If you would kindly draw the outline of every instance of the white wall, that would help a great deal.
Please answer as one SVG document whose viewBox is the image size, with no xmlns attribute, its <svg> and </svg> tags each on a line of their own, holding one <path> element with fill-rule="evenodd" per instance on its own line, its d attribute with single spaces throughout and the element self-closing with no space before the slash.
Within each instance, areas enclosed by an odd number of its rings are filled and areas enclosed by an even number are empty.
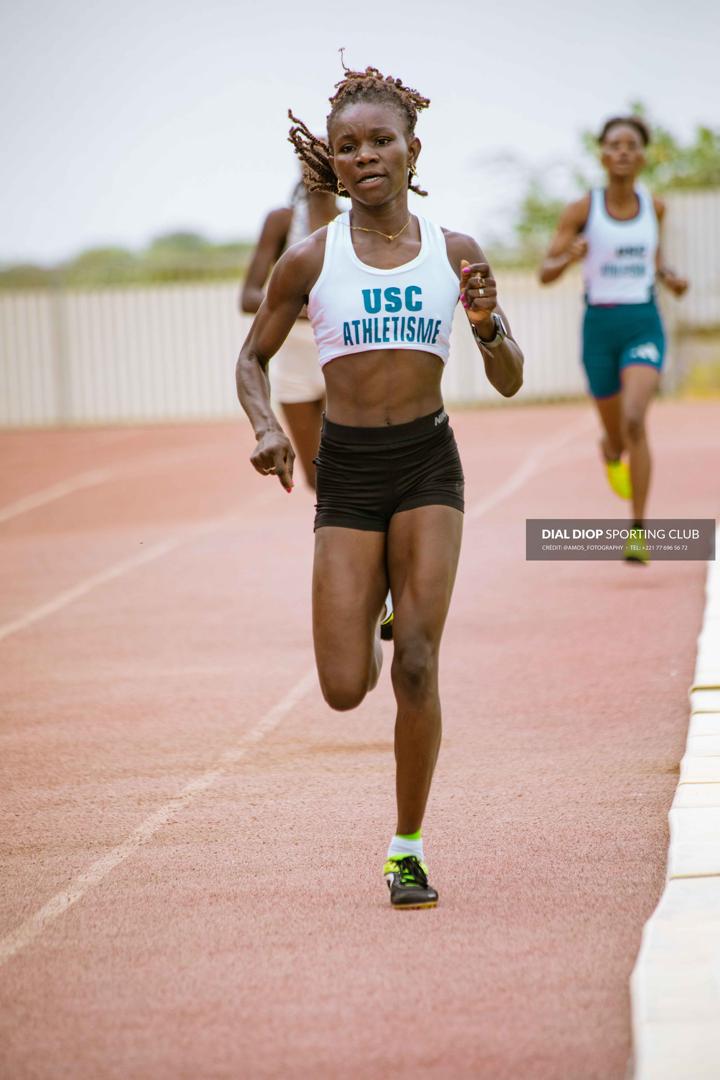
<svg viewBox="0 0 720 1080">
<path fill-rule="evenodd" d="M 0 292 L 0 426 L 96 423 L 235 417 L 239 410 L 234 391 L 234 362 L 250 321 L 238 315 L 236 284 L 203 284 L 62 291 Z M 526 356 L 525 383 L 517 402 L 580 395 L 586 387 L 578 356 L 582 300 L 579 273 L 573 272 L 551 287 L 541 288 L 531 271 L 498 272 L 500 299 Z M 692 278 L 692 290 L 679 305 L 664 297 L 663 308 L 670 331 L 678 318 L 689 325 L 720 324 L 720 193 L 711 192 L 672 196 L 666 239 L 668 260 Z M 474 344 L 462 309 L 458 306 L 444 386 L 447 403 L 505 402 L 486 381 L 481 357 Z M 671 346 L 665 386 L 674 386 L 673 351 Z"/>
</svg>

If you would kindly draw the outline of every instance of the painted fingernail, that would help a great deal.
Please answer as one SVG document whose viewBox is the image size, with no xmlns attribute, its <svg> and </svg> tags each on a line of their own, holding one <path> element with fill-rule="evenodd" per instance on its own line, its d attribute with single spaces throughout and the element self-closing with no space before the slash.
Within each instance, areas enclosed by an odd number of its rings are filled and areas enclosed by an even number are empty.
<svg viewBox="0 0 720 1080">
<path fill-rule="evenodd" d="M 463 272 L 465 274 L 470 273 L 471 269 L 469 266 L 462 269 L 462 274 Z"/>
</svg>

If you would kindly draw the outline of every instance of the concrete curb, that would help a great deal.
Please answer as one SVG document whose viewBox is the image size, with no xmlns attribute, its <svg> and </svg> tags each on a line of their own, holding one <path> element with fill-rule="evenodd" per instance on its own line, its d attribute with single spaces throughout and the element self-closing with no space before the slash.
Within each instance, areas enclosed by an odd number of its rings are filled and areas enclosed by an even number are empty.
<svg viewBox="0 0 720 1080">
<path fill-rule="evenodd" d="M 690 691 L 691 714 L 686 751 L 681 763 L 680 778 L 669 814 L 670 838 L 666 886 L 656 909 L 644 927 L 641 947 L 631 979 L 635 1080 L 716 1080 L 720 1075 L 720 835 L 720 564 L 716 561 L 709 564 L 704 622 L 699 638 L 695 673 Z"/>
</svg>

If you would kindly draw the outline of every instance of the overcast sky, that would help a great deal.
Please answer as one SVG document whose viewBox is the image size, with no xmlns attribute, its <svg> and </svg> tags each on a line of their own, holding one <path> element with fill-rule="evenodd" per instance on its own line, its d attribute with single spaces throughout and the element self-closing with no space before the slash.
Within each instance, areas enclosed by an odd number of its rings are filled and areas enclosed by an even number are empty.
<svg viewBox="0 0 720 1080">
<path fill-rule="evenodd" d="M 0 72 L 0 259 L 54 260 L 95 244 L 141 245 L 159 232 L 189 227 L 217 239 L 254 237 L 264 212 L 285 202 L 297 171 L 287 137 L 289 105 L 314 128 L 322 129 L 333 84 L 342 76 L 337 48 L 343 44 L 351 67 L 375 64 L 433 99 L 417 128 L 424 145 L 417 173 L 432 197 L 421 202 L 423 212 L 447 226 L 473 232 L 482 243 L 502 229 L 519 191 L 519 172 L 491 164 L 505 150 L 543 171 L 577 156 L 579 132 L 641 97 L 655 116 L 681 136 L 688 137 L 698 122 L 720 127 L 720 98 L 717 71 L 720 7 L 716 0 L 612 0 L 589 8 L 576 2 L 417 0 L 402 5 L 385 0 L 363 0 L 362 4 L 247 0 L 22 0 L 0 0 L 0 32 L 4 54 Z"/>
</svg>

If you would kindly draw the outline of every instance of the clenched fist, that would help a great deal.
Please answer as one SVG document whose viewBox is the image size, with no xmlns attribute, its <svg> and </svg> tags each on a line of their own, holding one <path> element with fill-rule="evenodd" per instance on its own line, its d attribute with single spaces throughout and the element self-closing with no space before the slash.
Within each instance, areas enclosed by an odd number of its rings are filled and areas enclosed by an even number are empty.
<svg viewBox="0 0 720 1080">
<path fill-rule="evenodd" d="M 582 259 L 587 255 L 588 249 L 588 243 L 585 239 L 578 237 L 569 245 L 565 252 L 569 262 L 576 262 Z"/>
<path fill-rule="evenodd" d="M 663 269 L 657 274 L 664 285 L 677 297 L 682 297 L 689 287 L 687 279 L 681 277 L 673 271 L 669 269 Z"/>
<path fill-rule="evenodd" d="M 461 283 L 460 300 L 466 310 L 469 320 L 477 326 L 490 322 L 493 312 L 497 305 L 497 288 L 488 263 L 478 263 L 470 264 L 467 260 L 461 259 Z"/>
<path fill-rule="evenodd" d="M 252 464 L 257 471 L 263 475 L 277 475 L 282 485 L 289 493 L 293 487 L 293 481 L 292 477 L 295 454 L 288 438 L 283 432 L 274 430 L 266 433 L 259 439 L 250 459 Z"/>
</svg>

